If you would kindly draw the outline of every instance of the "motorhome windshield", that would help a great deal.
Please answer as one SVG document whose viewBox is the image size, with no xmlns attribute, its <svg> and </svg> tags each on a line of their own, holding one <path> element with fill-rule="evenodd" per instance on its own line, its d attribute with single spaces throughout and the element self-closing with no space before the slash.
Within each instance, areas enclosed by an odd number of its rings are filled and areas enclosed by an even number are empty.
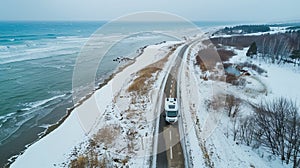
<svg viewBox="0 0 300 168">
<path fill-rule="evenodd" d="M 171 109 L 175 109 L 175 105 L 169 105 L 170 110 Z"/>
<path fill-rule="evenodd" d="M 167 111 L 167 116 L 170 117 L 177 117 L 177 111 Z"/>
</svg>

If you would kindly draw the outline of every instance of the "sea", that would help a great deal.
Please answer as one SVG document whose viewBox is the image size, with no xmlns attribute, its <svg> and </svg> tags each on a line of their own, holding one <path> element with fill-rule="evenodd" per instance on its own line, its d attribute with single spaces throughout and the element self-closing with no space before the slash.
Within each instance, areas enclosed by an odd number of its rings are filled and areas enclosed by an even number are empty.
<svg viewBox="0 0 300 168">
<path fill-rule="evenodd" d="M 73 73 L 76 61 L 84 46 L 88 44 L 91 36 L 98 33 L 100 41 L 99 45 L 108 41 L 109 37 L 122 36 L 124 39 L 107 52 L 103 58 L 102 65 L 100 64 L 96 75 L 95 84 L 100 83 L 118 68 L 119 63 L 113 60 L 119 57 L 124 57 L 133 58 L 137 56 L 139 48 L 149 45 L 176 39 L 158 32 L 167 31 L 184 31 L 187 27 L 178 25 L 162 23 L 157 24 L 149 23 L 124 23 L 113 25 L 103 30 L 100 29 L 108 23 L 104 21 L 84 22 L 73 22 L 63 21 L 57 22 L 51 21 L 2 21 L 0 24 L 0 166 L 5 165 L 10 158 L 19 154 L 26 149 L 26 147 L 36 141 L 45 131 L 47 127 L 59 121 L 62 117 L 66 115 L 66 109 L 73 106 L 72 91 L 72 81 Z M 194 22 L 195 25 L 201 28 L 205 28 L 235 24 L 231 22 Z M 130 34 L 138 27 L 145 27 L 149 28 L 147 32 L 140 32 L 136 34 Z"/>
</svg>

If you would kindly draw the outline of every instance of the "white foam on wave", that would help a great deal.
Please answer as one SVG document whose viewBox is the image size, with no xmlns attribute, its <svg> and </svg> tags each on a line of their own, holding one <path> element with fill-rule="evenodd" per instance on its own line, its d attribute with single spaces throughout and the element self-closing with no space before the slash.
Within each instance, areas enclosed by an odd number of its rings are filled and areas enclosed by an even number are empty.
<svg viewBox="0 0 300 168">
<path fill-rule="evenodd" d="M 0 120 L 8 118 L 14 115 L 15 114 L 17 113 L 15 112 L 13 112 L 2 116 L 0 116 Z M 4 123 L 3 121 L 2 123 Z"/>
<path fill-rule="evenodd" d="M 31 102 L 24 105 L 28 107 L 26 107 L 20 110 L 24 111 L 28 111 L 25 113 L 23 113 L 18 115 L 18 113 L 16 112 L 9 113 L 4 115 L 0 116 L 0 120 L 2 124 L 1 124 L 2 126 L 4 122 L 5 123 L 8 119 L 18 116 L 22 116 L 22 117 L 30 115 L 30 114 L 34 112 L 27 112 L 33 109 L 35 109 L 44 105 L 49 102 L 59 98 L 62 98 L 67 95 L 66 94 L 62 94 L 62 95 L 55 96 L 48 99 L 37 101 L 35 102 Z"/>
<path fill-rule="evenodd" d="M 12 135 L 17 131 L 19 130 L 22 125 L 28 121 L 36 116 L 37 115 L 32 115 L 35 111 L 34 109 L 38 108 L 56 99 L 62 98 L 62 97 L 66 96 L 66 94 L 62 94 L 62 95 L 55 96 L 48 99 L 38 101 L 34 102 L 28 103 L 26 108 L 22 109 L 24 112 L 26 109 L 26 112 L 22 113 L 15 112 L 0 116 L 0 124 L 1 122 L 0 128 L 5 130 L 6 133 L 5 136 L 1 137 L 0 141 L 0 145 L 2 141 L 8 138 Z M 6 124 L 5 128 L 3 128 L 4 124 L 8 122 L 7 121 L 11 122 L 10 123 L 9 126 Z M 46 128 L 50 125 L 42 125 L 39 127 Z M 9 119 L 11 119 L 15 120 L 13 126 L 11 124 L 12 121 Z"/>
<path fill-rule="evenodd" d="M 4 56 L 4 57 L 0 63 L 1 64 L 6 64 L 14 62 L 26 61 L 31 60 L 35 60 L 45 58 L 58 56 L 63 55 L 74 54 L 78 53 L 78 51 L 70 50 L 69 51 L 63 50 L 53 50 L 43 49 L 45 50 L 41 50 L 38 52 L 33 52 L 21 53 L 17 53 L 13 55 L 11 54 L 6 55 L 8 56 Z M 46 53 L 48 54 L 45 54 Z"/>
<path fill-rule="evenodd" d="M 55 96 L 48 99 L 41 100 L 33 102 L 32 102 L 25 104 L 25 106 L 29 106 L 21 110 L 26 110 L 26 111 L 37 108 L 38 107 L 42 106 L 47 103 L 53 100 L 64 97 L 65 95 L 66 97 L 66 94 L 62 94 L 62 95 Z"/>
<path fill-rule="evenodd" d="M 46 129 L 50 126 L 52 125 L 50 124 L 45 124 L 38 126 L 41 128 L 45 128 Z"/>
<path fill-rule="evenodd" d="M 6 140 L 19 130 L 23 124 L 32 119 L 34 116 L 30 116 L 32 117 L 27 117 L 15 123 L 14 127 L 8 127 L 6 128 L 7 134 L 1 139 L 0 140 L 0 144 L 4 141 Z"/>
<path fill-rule="evenodd" d="M 157 39 L 161 38 L 162 36 L 155 34 L 150 34 L 152 35 L 146 34 L 137 34 L 139 35 L 129 36 L 129 37 L 124 39 L 123 42 L 126 43 L 132 43 L 138 41 L 150 40 Z"/>
<path fill-rule="evenodd" d="M 75 54 L 79 51 L 81 46 L 87 41 L 87 38 L 73 37 L 66 37 L 64 38 L 48 41 L 42 40 L 34 41 L 26 41 L 25 44 L 18 44 L 6 46 L 0 46 L 0 56 L 1 54 L 0 64 L 5 64 L 15 62 L 31 60 L 50 57 L 65 54 Z"/>
</svg>

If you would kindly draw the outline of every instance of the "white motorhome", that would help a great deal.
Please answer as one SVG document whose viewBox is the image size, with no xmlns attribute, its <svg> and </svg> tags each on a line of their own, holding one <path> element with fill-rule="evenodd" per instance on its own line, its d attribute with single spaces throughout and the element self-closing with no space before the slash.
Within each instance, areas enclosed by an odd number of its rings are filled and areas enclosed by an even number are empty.
<svg viewBox="0 0 300 168">
<path fill-rule="evenodd" d="M 165 120 L 170 123 L 174 123 L 177 122 L 178 118 L 178 103 L 176 98 L 166 98 L 165 101 Z"/>
</svg>

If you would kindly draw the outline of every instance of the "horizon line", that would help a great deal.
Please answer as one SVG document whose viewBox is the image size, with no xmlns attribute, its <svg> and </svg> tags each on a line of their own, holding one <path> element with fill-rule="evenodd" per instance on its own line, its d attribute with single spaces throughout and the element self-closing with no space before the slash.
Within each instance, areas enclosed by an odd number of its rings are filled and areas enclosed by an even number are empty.
<svg viewBox="0 0 300 168">
<path fill-rule="evenodd" d="M 294 20 L 276 21 L 265 21 L 267 22 L 259 21 L 250 21 L 232 20 L 191 20 L 189 21 L 193 23 L 200 22 L 221 23 L 233 23 L 252 24 L 275 24 L 300 23 L 300 20 Z M 114 20 L 83 20 L 77 19 L 79 20 L 74 20 L 70 19 L 70 20 L 61 19 L 53 20 L 55 19 L 43 20 L 38 20 L 22 19 L 10 20 L 12 19 L 6 20 L 1 20 L 0 18 L 0 22 L 106 22 L 104 23 L 111 22 L 117 22 Z M 165 22 L 181 22 L 179 21 L 175 21 L 169 20 L 171 21 L 166 20 L 162 21 L 144 21 L 140 20 L 134 21 L 125 21 L 123 20 L 119 22 L 138 22 L 143 23 L 160 22 L 158 23 Z"/>
</svg>

